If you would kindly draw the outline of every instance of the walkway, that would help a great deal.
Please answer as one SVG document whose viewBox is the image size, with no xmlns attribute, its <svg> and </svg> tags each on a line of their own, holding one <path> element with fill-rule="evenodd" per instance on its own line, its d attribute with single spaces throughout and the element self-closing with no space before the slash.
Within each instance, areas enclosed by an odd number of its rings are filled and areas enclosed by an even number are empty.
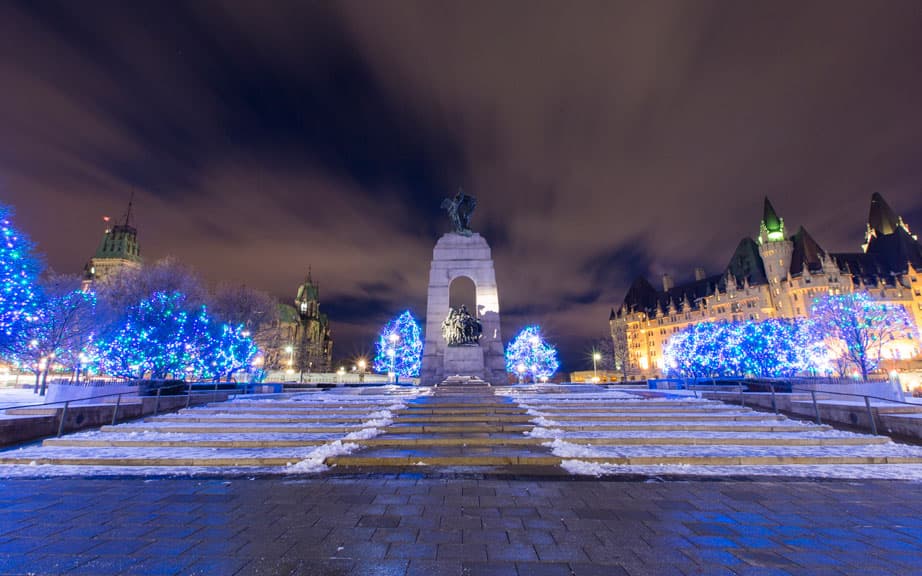
<svg viewBox="0 0 922 576">
<path fill-rule="evenodd" d="M 0 574 L 66 574 L 255 575 L 260 574 L 429 576 L 452 575 L 586 576 L 703 575 L 922 575 L 922 484 L 890 481 L 838 482 L 730 482 L 633 483 L 598 481 L 555 481 L 448 479 L 383 476 L 352 478 L 194 480 L 187 478 L 131 479 L 20 479 L 0 481 Z"/>
</svg>

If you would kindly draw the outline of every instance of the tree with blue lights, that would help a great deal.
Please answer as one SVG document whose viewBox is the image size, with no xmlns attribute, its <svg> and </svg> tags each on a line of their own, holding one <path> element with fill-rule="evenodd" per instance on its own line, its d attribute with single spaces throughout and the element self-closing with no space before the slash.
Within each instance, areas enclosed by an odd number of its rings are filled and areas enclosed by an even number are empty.
<svg viewBox="0 0 922 576">
<path fill-rule="evenodd" d="M 12 222 L 12 208 L 0 204 L 0 265 L 0 349 L 7 350 L 16 344 L 17 333 L 23 324 L 31 321 L 39 302 L 39 293 L 36 287 L 37 279 L 42 267 L 40 261 L 33 253 L 33 245 L 27 236 L 15 228 Z"/>
<path fill-rule="evenodd" d="M 129 306 L 124 316 L 118 325 L 100 346 L 102 367 L 107 374 L 132 379 L 140 379 L 149 374 L 151 379 L 164 379 L 171 375 L 176 376 L 183 375 L 192 361 L 193 344 L 188 339 L 189 314 L 184 310 L 185 295 L 178 292 L 157 292 L 136 304 Z"/>
<path fill-rule="evenodd" d="M 153 379 L 193 377 L 214 379 L 232 376 L 234 372 L 246 367 L 257 353 L 257 348 L 241 326 L 236 327 L 218 322 L 209 316 L 204 305 L 190 311 L 186 309 L 186 296 L 180 291 L 169 292 L 155 292 L 152 296 L 129 308 L 119 324 L 99 345 L 102 366 L 107 373 L 126 378 L 141 378 L 148 376 Z"/>
<path fill-rule="evenodd" d="M 407 310 L 387 323 L 379 335 L 376 345 L 376 356 L 374 362 L 374 371 L 381 373 L 393 373 L 397 377 L 417 377 L 420 371 L 423 349 L 420 327 L 410 312 Z"/>
<path fill-rule="evenodd" d="M 899 340 L 911 340 L 917 350 L 918 332 L 910 315 L 902 306 L 876 301 L 866 291 L 837 295 L 826 295 L 815 299 L 811 309 L 814 339 L 824 341 L 857 369 L 863 380 L 867 380 L 869 373 L 874 371 L 879 365 L 886 347 Z"/>
<path fill-rule="evenodd" d="M 539 326 L 525 326 L 518 334 L 506 347 L 506 371 L 520 378 L 530 376 L 531 380 L 535 381 L 552 377 L 559 368 L 556 348 L 545 341 Z"/>
<path fill-rule="evenodd" d="M 674 375 L 694 378 L 727 376 L 788 377 L 803 371 L 808 367 L 809 331 L 804 319 L 768 319 L 763 321 L 719 322 L 706 322 L 689 326 L 672 336 L 665 347 L 664 358 L 666 371 Z"/>
</svg>

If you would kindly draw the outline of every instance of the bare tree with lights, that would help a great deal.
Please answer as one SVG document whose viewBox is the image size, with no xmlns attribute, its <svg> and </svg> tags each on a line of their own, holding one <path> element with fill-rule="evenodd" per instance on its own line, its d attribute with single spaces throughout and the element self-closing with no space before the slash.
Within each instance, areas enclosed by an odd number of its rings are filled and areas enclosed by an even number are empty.
<svg viewBox="0 0 922 576">
<path fill-rule="evenodd" d="M 901 306 L 874 300 L 867 292 L 854 292 L 849 294 L 827 295 L 816 299 L 812 305 L 811 316 L 814 337 L 840 349 L 842 354 L 860 373 L 863 380 L 867 381 L 869 373 L 877 369 L 883 356 L 884 347 L 897 340 L 916 338 L 913 322 L 908 312 Z"/>
</svg>

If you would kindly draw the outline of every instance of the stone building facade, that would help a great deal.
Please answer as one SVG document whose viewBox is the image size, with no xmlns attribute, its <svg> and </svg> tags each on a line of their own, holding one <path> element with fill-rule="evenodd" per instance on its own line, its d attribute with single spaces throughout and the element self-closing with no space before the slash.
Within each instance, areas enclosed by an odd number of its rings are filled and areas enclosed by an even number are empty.
<svg viewBox="0 0 922 576">
<path fill-rule="evenodd" d="M 300 374 L 309 374 L 313 372 L 332 372 L 332 356 L 333 342 L 328 316 L 319 311 L 319 286 L 313 281 L 310 271 L 306 279 L 298 288 L 293 306 L 285 304 L 280 308 L 280 327 L 281 335 L 279 339 L 280 349 L 277 359 L 278 365 L 272 368 L 283 370 L 291 370 Z"/>
<path fill-rule="evenodd" d="M 628 374 L 632 378 L 650 378 L 663 376 L 664 348 L 670 337 L 687 326 L 702 322 L 758 320 L 768 318 L 807 317 L 813 299 L 821 295 L 865 291 L 880 300 L 901 305 L 914 317 L 917 327 L 922 326 L 922 246 L 901 218 L 896 215 L 880 194 L 875 193 L 872 197 L 862 253 L 830 253 L 824 250 L 802 226 L 791 236 L 783 220 L 766 197 L 757 239 L 742 238 L 726 268 L 718 275 L 708 276 L 698 267 L 693 281 L 676 285 L 668 274 L 663 276 L 662 288 L 656 288 L 644 277 L 637 278 L 630 287 L 620 307 L 611 311 L 609 322 L 613 339 L 626 334 Z M 905 360 L 919 356 L 918 338 L 895 343 L 888 351 L 897 360 Z"/>
</svg>

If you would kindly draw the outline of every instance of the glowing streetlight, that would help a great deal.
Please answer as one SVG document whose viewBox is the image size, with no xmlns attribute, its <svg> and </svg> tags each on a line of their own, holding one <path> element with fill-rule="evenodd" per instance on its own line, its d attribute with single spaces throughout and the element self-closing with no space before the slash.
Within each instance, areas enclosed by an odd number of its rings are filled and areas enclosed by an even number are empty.
<svg viewBox="0 0 922 576">
<path fill-rule="evenodd" d="M 526 368 L 524 364 L 520 363 L 516 366 L 516 370 L 519 376 L 519 384 L 523 384 L 523 379 Z"/>
<path fill-rule="evenodd" d="M 386 354 L 391 358 L 391 371 L 394 376 L 394 383 L 399 384 L 399 376 L 396 371 L 396 345 L 400 338 L 399 334 L 393 332 L 387 337 L 391 345 Z"/>
<path fill-rule="evenodd" d="M 289 371 L 293 371 L 293 346 L 290 345 L 285 348 L 285 351 L 289 354 L 289 358 L 288 363 Z"/>
<path fill-rule="evenodd" d="M 597 369 L 597 364 L 600 359 L 601 361 L 601 355 L 598 351 L 594 351 L 592 355 L 593 365 L 593 371 L 594 373 L 593 382 L 598 384 L 599 380 Z"/>
</svg>

